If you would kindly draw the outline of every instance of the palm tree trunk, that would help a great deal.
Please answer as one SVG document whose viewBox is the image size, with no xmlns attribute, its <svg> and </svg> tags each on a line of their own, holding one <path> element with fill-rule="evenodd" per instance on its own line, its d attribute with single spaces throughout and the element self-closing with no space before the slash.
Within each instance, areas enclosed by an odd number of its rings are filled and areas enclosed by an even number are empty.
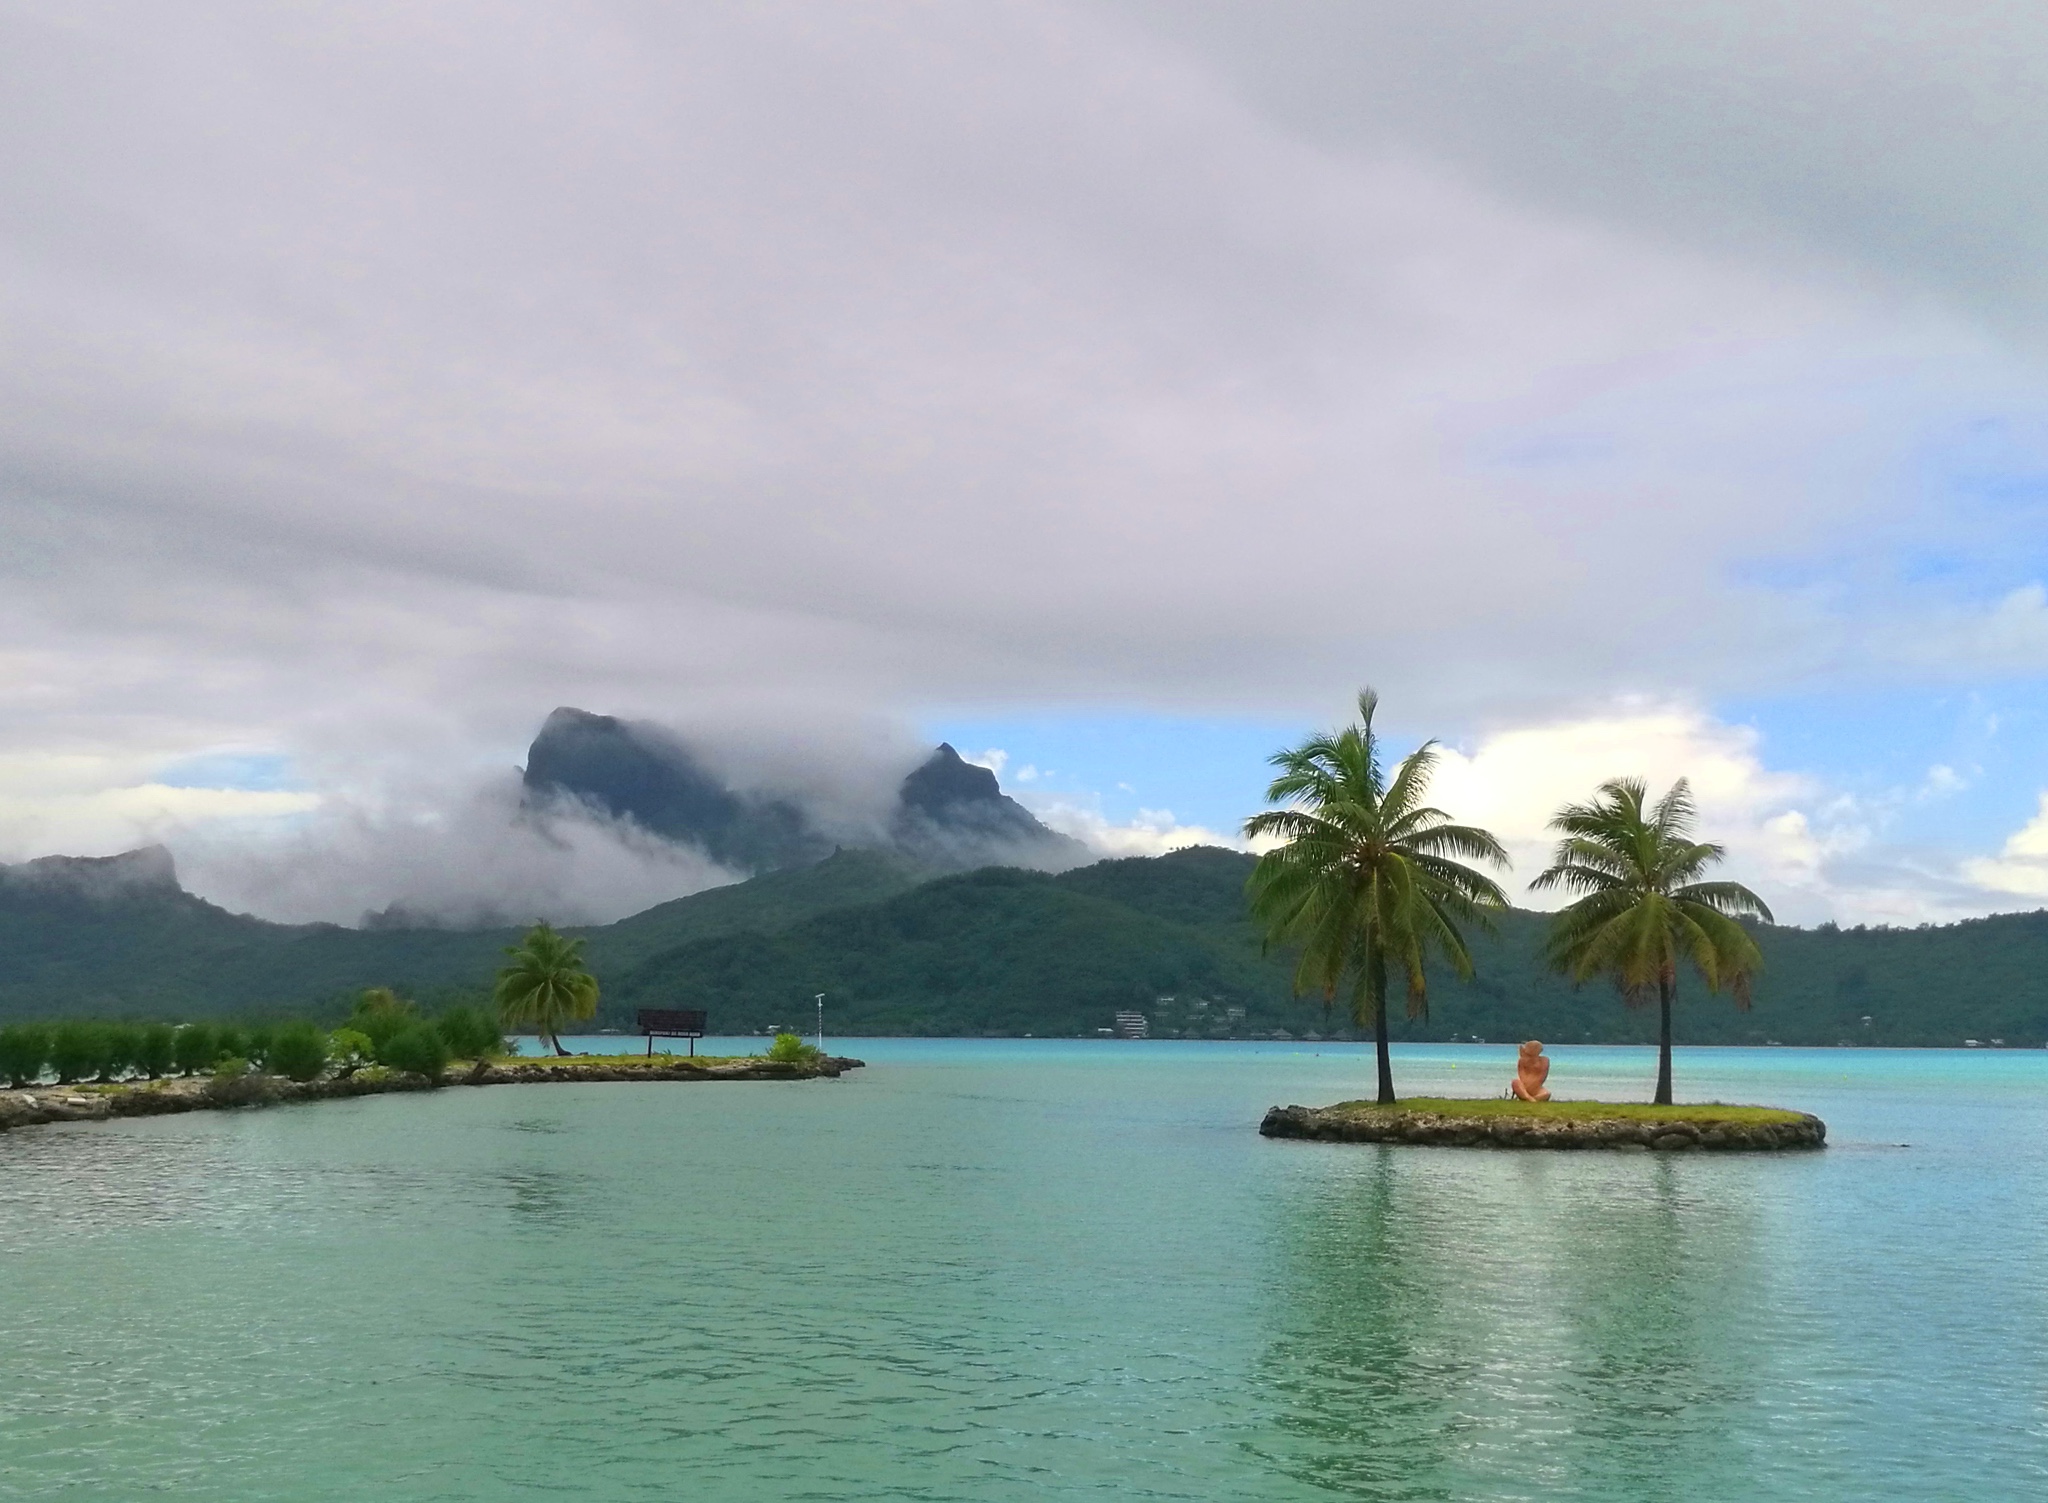
<svg viewBox="0 0 2048 1503">
<path fill-rule="evenodd" d="M 1378 1105 L 1393 1105 L 1396 1101 L 1392 1077 L 1386 1000 L 1385 967 L 1383 958 L 1376 954 L 1368 963 L 1367 977 L 1373 1012 L 1378 1082 Z"/>
<path fill-rule="evenodd" d="M 1654 1100 L 1657 1105 L 1672 1105 L 1672 1004 L 1676 984 L 1668 980 L 1659 980 L 1660 1012 L 1659 1068 Z"/>
<path fill-rule="evenodd" d="M 1396 1100 L 1392 1079 L 1388 1025 L 1384 995 L 1375 999 L 1374 1018 L 1378 1081 L 1378 1104 L 1393 1105 Z"/>
<path fill-rule="evenodd" d="M 551 1046 L 558 1057 L 567 1057 L 571 1054 L 561 1043 L 559 1037 L 551 1031 L 546 1037 L 546 1042 Z"/>
</svg>

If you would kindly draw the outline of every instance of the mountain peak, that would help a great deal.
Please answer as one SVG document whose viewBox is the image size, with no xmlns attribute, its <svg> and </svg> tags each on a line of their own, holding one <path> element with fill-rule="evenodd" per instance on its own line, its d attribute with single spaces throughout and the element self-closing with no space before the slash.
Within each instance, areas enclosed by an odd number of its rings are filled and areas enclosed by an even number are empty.
<svg viewBox="0 0 2048 1503">
<path fill-rule="evenodd" d="M 756 872 L 807 864 L 827 856 L 835 844 L 829 819 L 795 798 L 736 789 L 702 760 L 683 739 L 657 725 L 628 721 L 564 706 L 552 711 L 530 748 L 524 778 L 529 800 L 540 805 L 563 796 L 633 821 L 653 834 L 699 847 L 724 865 Z M 1003 863 L 1062 869 L 1090 858 L 1085 845 L 1046 828 L 1020 804 L 1005 795 L 994 772 L 966 761 L 950 743 L 942 743 L 900 782 L 893 808 L 881 810 L 894 851 L 924 865 L 957 868 Z"/>
<path fill-rule="evenodd" d="M 950 744 L 942 742 L 924 762 L 904 779 L 900 795 L 903 806 L 939 818 L 953 805 L 1011 803 L 1002 793 L 996 774 L 987 768 L 966 762 Z"/>
<path fill-rule="evenodd" d="M 46 856 L 11 866 L 0 866 L 0 879 L 12 886 L 99 899 L 154 893 L 183 894 L 171 852 L 161 845 L 152 845 L 105 857 Z"/>
</svg>

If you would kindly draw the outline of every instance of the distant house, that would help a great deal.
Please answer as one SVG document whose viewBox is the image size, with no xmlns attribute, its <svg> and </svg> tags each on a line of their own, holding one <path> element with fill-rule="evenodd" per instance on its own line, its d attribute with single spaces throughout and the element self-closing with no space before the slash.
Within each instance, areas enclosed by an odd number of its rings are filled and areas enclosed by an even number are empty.
<svg viewBox="0 0 2048 1503">
<path fill-rule="evenodd" d="M 1121 1036 L 1128 1039 L 1146 1039 L 1149 1035 L 1149 1024 L 1145 1015 L 1135 1011 L 1121 1011 L 1116 1014 L 1116 1029 Z"/>
</svg>

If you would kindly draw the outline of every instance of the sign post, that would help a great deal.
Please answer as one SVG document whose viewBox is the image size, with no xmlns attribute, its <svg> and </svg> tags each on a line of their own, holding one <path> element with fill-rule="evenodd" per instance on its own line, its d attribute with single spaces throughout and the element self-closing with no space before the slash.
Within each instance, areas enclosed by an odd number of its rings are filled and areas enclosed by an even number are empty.
<svg viewBox="0 0 2048 1503">
<path fill-rule="evenodd" d="M 700 1010 L 639 1009 L 636 1014 L 638 1030 L 647 1036 L 647 1055 L 651 1058 L 654 1037 L 681 1037 L 690 1040 L 689 1054 L 694 1057 L 694 1042 L 705 1035 L 706 1013 Z"/>
</svg>

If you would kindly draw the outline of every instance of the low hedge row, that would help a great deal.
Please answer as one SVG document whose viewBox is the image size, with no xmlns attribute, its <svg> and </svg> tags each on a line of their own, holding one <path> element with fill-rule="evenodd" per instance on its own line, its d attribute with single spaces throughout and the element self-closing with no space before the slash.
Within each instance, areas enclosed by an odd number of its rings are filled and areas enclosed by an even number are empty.
<svg viewBox="0 0 2048 1503">
<path fill-rule="evenodd" d="M 51 1075 L 60 1084 L 212 1073 L 222 1068 L 251 1068 L 301 1081 L 315 1080 L 332 1068 L 345 1073 L 371 1062 L 437 1079 L 451 1058 L 481 1058 L 508 1052 L 497 1023 L 473 1008 L 455 1007 L 430 1020 L 403 1007 L 359 1008 L 344 1027 L 330 1032 L 307 1020 L 249 1024 L 194 1022 L 181 1025 L 74 1019 L 51 1023 L 27 1022 L 0 1027 L 0 1077 L 16 1088 L 38 1084 Z"/>
</svg>

